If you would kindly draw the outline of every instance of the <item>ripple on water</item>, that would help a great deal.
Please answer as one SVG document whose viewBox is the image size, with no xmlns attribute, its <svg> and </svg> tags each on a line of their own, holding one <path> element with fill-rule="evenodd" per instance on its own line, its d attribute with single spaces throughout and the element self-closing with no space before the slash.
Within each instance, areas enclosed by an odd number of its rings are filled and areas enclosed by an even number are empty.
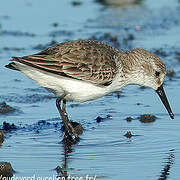
<svg viewBox="0 0 180 180">
<path fill-rule="evenodd" d="M 41 172 L 47 171 L 47 174 L 51 175 L 55 173 L 52 169 L 63 164 L 66 158 L 70 170 L 67 172 L 80 176 L 86 174 L 91 174 L 101 176 L 114 177 L 116 173 L 121 172 L 122 177 L 126 178 L 129 175 L 128 172 L 136 173 L 139 178 L 161 174 L 162 166 L 168 162 L 164 160 L 172 150 L 176 151 L 177 142 L 179 142 L 178 131 L 177 127 L 179 123 L 177 121 L 173 121 L 176 125 L 167 119 L 163 120 L 160 119 L 154 123 L 144 124 L 140 123 L 139 120 L 134 120 L 130 123 L 128 123 L 124 120 L 120 120 L 116 118 L 99 123 L 92 123 L 93 129 L 88 126 L 84 132 L 79 143 L 73 146 L 67 151 L 63 145 L 62 142 L 61 132 L 50 125 L 41 126 L 38 133 L 33 130 L 33 124 L 30 129 L 20 129 L 14 132 L 10 133 L 12 135 L 5 134 L 6 137 L 1 150 L 1 158 L 7 161 L 11 159 L 13 167 L 20 172 L 22 176 L 24 170 L 26 174 L 35 174 L 37 169 Z M 131 130 L 133 135 L 131 138 L 127 138 L 123 135 L 129 130 Z M 169 134 L 169 129 L 172 129 L 172 133 Z M 25 161 L 29 163 L 26 164 L 22 163 Z M 34 124 L 35 128 L 38 124 Z"/>
</svg>

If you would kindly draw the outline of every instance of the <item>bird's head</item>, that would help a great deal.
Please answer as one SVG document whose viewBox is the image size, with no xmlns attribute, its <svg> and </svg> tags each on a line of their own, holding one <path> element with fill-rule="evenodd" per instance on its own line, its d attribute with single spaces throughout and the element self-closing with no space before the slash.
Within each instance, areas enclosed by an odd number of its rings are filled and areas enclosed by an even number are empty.
<svg viewBox="0 0 180 180">
<path fill-rule="evenodd" d="M 158 95 L 166 108 L 169 114 L 172 119 L 174 118 L 174 114 L 172 112 L 171 108 L 169 104 L 165 93 L 163 88 L 163 84 L 166 73 L 166 69 L 165 65 L 161 59 L 154 54 L 146 50 L 137 48 L 138 49 L 133 49 L 133 50 L 129 52 L 129 58 L 132 59 L 133 59 L 134 63 L 137 63 L 137 66 L 130 66 L 133 67 L 132 71 L 134 72 L 136 78 L 135 78 L 137 83 L 134 83 L 144 86 L 149 87 L 155 90 Z"/>
</svg>

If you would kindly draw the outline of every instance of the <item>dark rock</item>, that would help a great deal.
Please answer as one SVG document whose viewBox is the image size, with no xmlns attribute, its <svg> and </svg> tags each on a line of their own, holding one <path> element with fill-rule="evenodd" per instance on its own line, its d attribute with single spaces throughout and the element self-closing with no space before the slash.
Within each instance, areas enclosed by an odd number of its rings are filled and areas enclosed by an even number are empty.
<svg viewBox="0 0 180 180">
<path fill-rule="evenodd" d="M 7 178 L 8 177 L 12 177 L 13 175 L 14 170 L 13 169 L 10 163 L 8 162 L 0 162 L 0 173 L 1 177 L 0 175 L 1 179 L 2 177 L 6 177 Z"/>
<path fill-rule="evenodd" d="M 1 104 L 0 102 L 0 114 L 6 114 L 12 112 L 14 112 L 16 109 L 6 104 L 6 102 L 2 102 Z"/>
<path fill-rule="evenodd" d="M 155 121 L 157 117 L 153 115 L 149 114 L 143 114 L 145 115 L 141 115 L 139 118 L 142 123 L 150 123 Z"/>
<path fill-rule="evenodd" d="M 101 120 L 105 119 L 99 116 L 96 118 L 96 122 L 99 123 L 103 121 Z"/>
</svg>

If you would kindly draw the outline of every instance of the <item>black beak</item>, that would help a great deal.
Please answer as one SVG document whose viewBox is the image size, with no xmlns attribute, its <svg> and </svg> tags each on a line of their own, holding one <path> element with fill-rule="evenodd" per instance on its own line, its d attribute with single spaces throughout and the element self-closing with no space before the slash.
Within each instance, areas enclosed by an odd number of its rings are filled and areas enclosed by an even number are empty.
<svg viewBox="0 0 180 180">
<path fill-rule="evenodd" d="M 156 91 L 156 92 L 159 96 L 161 100 L 168 112 L 171 118 L 174 119 L 174 115 L 172 111 L 167 98 L 163 88 L 163 85 L 161 85 Z"/>
</svg>

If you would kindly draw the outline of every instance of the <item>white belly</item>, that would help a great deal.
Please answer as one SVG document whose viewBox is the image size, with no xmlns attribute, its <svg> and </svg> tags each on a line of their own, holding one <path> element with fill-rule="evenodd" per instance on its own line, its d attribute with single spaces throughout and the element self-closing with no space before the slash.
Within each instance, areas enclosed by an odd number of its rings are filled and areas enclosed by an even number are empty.
<svg viewBox="0 0 180 180">
<path fill-rule="evenodd" d="M 39 85 L 44 87 L 48 89 L 54 93 L 58 96 L 61 97 L 65 96 L 64 98 L 69 101 L 77 101 L 82 102 L 99 98 L 109 93 L 109 92 L 108 88 L 104 87 L 97 86 L 91 83 L 80 80 L 72 79 L 55 74 L 47 72 L 24 65 L 16 62 L 18 69 L 24 74 L 30 78 L 36 81 Z"/>
</svg>

